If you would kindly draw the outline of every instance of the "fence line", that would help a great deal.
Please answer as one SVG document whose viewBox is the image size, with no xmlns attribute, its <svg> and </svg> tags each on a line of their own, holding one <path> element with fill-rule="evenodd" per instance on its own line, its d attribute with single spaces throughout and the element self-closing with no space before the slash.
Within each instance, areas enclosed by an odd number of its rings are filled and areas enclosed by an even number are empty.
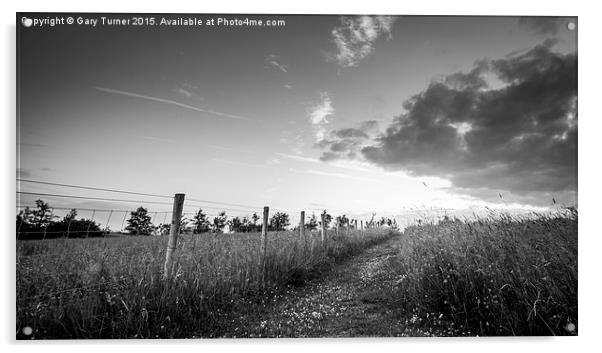
<svg viewBox="0 0 602 353">
<path fill-rule="evenodd" d="M 87 190 L 101 191 L 108 192 L 126 194 L 143 196 L 163 198 L 172 199 L 173 196 L 149 193 L 130 191 L 108 188 L 104 188 L 88 186 L 84 186 L 71 184 L 42 181 L 27 179 L 20 178 L 16 178 L 17 181 L 35 184 L 47 185 L 71 188 Z M 196 202 L 228 206 L 241 207 L 251 209 L 261 209 L 261 206 L 244 204 L 222 202 L 203 199 L 189 198 L 188 197 L 188 201 L 192 202 Z"/>
<path fill-rule="evenodd" d="M 154 197 L 167 198 L 171 199 L 172 196 L 144 193 L 128 191 L 112 189 L 102 188 L 96 187 L 82 186 L 70 184 L 66 184 L 50 182 L 25 179 L 17 178 L 16 180 L 18 181 L 39 184 L 57 186 L 89 190 L 102 191 L 134 195 Z"/>
<path fill-rule="evenodd" d="M 134 200 L 118 199 L 106 198 L 90 197 L 71 195 L 55 194 L 34 192 L 16 191 L 17 194 L 28 195 L 44 196 L 66 198 L 78 199 L 93 200 L 102 201 L 119 202 L 142 203 L 146 203 L 167 205 L 171 205 L 171 203 L 166 202 L 148 201 Z"/>
<path fill-rule="evenodd" d="M 121 190 L 29 180 L 25 179 L 18 179 L 19 181 L 39 184 L 107 192 L 119 193 L 151 197 L 168 198 L 174 201 L 169 202 L 86 196 L 24 191 L 16 191 L 20 195 L 30 195 L 89 200 L 113 202 L 124 202 L 144 204 L 172 205 L 171 220 L 163 270 L 164 279 L 169 280 L 173 278 L 175 258 L 178 245 L 178 239 L 181 232 L 182 220 L 187 220 L 188 215 L 195 216 L 198 212 L 183 212 L 184 208 L 198 207 L 200 209 L 218 209 L 225 212 L 227 210 L 239 213 L 255 214 L 260 213 L 254 206 L 232 203 L 223 203 L 193 198 L 185 200 L 185 194 L 177 194 L 170 196 Z M 321 247 L 324 252 L 328 247 L 329 239 L 327 223 L 333 222 L 333 227 L 338 237 L 341 228 L 346 230 L 357 229 L 357 218 L 352 221 L 348 218 L 335 217 L 328 221 L 326 209 L 320 215 L 321 222 L 319 222 Z M 269 213 L 270 208 L 264 205 L 261 219 L 260 248 L 260 261 L 262 268 L 262 282 L 265 286 L 267 275 L 268 233 L 273 225 Z M 91 218 L 85 230 L 77 228 L 73 233 L 87 237 L 93 232 L 97 234 L 96 228 L 92 229 L 92 225 L 95 221 L 98 213 L 108 213 L 104 231 L 108 231 L 113 214 L 123 212 L 124 216 L 121 222 L 121 231 L 127 230 L 125 224 L 128 214 L 134 215 L 134 211 L 110 209 L 98 209 L 92 208 L 86 210 L 91 212 Z M 23 219 L 17 230 L 17 235 L 25 234 L 38 234 L 43 233 L 44 237 L 49 234 L 66 233 L 68 238 L 71 233 L 72 217 L 67 226 L 67 231 L 47 231 L 49 221 L 43 231 L 20 231 Z M 157 223 L 159 214 L 163 214 L 163 225 L 165 225 L 169 211 L 147 211 L 146 215 L 150 218 L 150 222 Z M 305 234 L 305 211 L 301 210 L 299 216 L 299 236 L 305 244 L 306 240 Z M 48 256 L 67 256 L 81 253 L 73 251 L 72 253 L 28 255 L 18 257 L 19 261 L 32 258 Z M 364 235 L 364 225 L 368 228 L 383 224 L 378 220 L 374 220 L 374 215 L 370 222 L 361 222 L 361 235 Z M 198 203 L 209 203 L 217 205 L 235 206 L 235 208 L 202 205 Z M 49 207 L 50 215 L 54 209 L 69 210 L 73 208 L 57 207 Z M 145 246 L 131 246 L 124 249 L 134 248 L 141 249 L 149 247 Z M 206 217 L 219 217 L 221 215 L 205 214 Z M 92 252 L 105 252 L 107 248 L 102 248 Z M 289 223 L 294 216 L 296 221 L 296 215 L 288 216 Z M 163 228 L 157 231 L 164 232 Z M 255 230 L 257 225 L 253 223 Z M 276 226 L 278 230 L 281 226 Z"/>
</svg>

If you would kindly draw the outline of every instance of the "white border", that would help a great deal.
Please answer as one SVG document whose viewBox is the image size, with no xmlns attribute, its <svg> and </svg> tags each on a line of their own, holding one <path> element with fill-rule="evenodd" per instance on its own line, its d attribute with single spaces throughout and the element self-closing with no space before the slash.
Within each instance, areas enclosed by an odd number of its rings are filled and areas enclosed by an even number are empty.
<svg viewBox="0 0 602 353">
<path fill-rule="evenodd" d="M 599 160 L 601 121 L 600 107 L 594 105 L 602 100 L 598 97 L 600 49 L 599 13 L 594 5 L 568 1 L 529 2 L 524 0 L 506 0 L 502 2 L 468 1 L 399 1 L 397 5 L 390 1 L 369 0 L 365 2 L 306 0 L 292 4 L 281 1 L 223 1 L 211 2 L 191 1 L 167 2 L 108 0 L 93 2 L 71 1 L 39 1 L 2 2 L 0 15 L 2 19 L 3 41 L 1 56 L 4 82 L 2 95 L 4 111 L 1 132 L 3 169 L 2 198 L 0 213 L 4 230 L 2 240 L 3 288 L 0 292 L 3 309 L 0 330 L 4 347 L 10 351 L 82 352 L 104 352 L 116 345 L 152 352 L 163 352 L 171 346 L 182 352 L 210 349 L 255 352 L 305 351 L 318 349 L 362 352 L 366 350 L 459 352 L 478 351 L 507 352 L 518 348 L 544 351 L 574 351 L 589 350 L 596 342 L 601 316 L 599 296 L 601 292 L 598 255 L 602 233 L 599 229 L 597 209 L 601 203 L 599 179 Z M 138 341 L 32 342 L 25 344 L 14 341 L 14 327 L 15 309 L 14 300 L 15 278 L 13 227 L 15 155 L 15 17 L 16 11 L 91 12 L 149 12 L 224 13 L 377 14 L 488 15 L 548 15 L 579 16 L 579 110 L 581 117 L 579 129 L 579 206 L 580 210 L 579 273 L 579 337 L 565 338 L 408 339 L 242 340 L 238 341 L 216 340 L 190 341 Z"/>
</svg>

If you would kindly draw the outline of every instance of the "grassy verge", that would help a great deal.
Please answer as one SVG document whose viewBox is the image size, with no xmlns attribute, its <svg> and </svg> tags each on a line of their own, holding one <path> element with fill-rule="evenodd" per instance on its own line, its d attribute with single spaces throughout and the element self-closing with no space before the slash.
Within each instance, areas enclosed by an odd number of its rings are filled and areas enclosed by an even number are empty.
<svg viewBox="0 0 602 353">
<path fill-rule="evenodd" d="M 160 338 L 183 337 L 218 337 L 231 334 L 240 315 L 249 318 L 260 314 L 261 308 L 284 286 L 302 283 L 337 261 L 390 238 L 395 234 L 387 230 L 371 229 L 362 235 L 357 231 L 343 232 L 337 237 L 330 233 L 328 247 L 324 250 L 318 233 L 309 234 L 306 240 L 291 232 L 269 233 L 266 283 L 261 282 L 260 240 L 258 233 L 183 235 L 179 244 L 175 280 L 167 284 L 162 278 L 162 268 L 165 256 L 166 237 L 133 237 L 98 239 L 60 239 L 19 242 L 17 246 L 17 318 L 16 333 L 18 339 L 63 338 Z"/>
<path fill-rule="evenodd" d="M 448 220 L 435 223 L 418 225 L 407 228 L 400 239 L 399 253 L 388 269 L 390 276 L 396 276 L 395 287 L 392 293 L 394 305 L 404 314 L 403 319 L 411 329 L 436 331 L 441 335 L 577 335 L 577 212 L 569 210 L 566 214 L 551 216 L 542 216 L 535 219 L 520 219 L 510 216 L 506 216 L 470 221 Z"/>
</svg>

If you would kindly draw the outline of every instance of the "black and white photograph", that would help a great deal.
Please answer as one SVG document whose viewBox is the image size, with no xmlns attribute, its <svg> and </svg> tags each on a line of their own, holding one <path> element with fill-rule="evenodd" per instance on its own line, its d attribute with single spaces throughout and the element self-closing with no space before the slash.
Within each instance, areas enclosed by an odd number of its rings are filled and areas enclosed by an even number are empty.
<svg viewBox="0 0 602 353">
<path fill-rule="evenodd" d="M 15 270 L 14 339 L 19 342 L 31 340 L 262 339 L 293 339 L 520 336 L 578 336 L 578 17 L 574 12 L 563 16 L 372 13 L 16 12 L 16 167 L 14 220 Z"/>
</svg>

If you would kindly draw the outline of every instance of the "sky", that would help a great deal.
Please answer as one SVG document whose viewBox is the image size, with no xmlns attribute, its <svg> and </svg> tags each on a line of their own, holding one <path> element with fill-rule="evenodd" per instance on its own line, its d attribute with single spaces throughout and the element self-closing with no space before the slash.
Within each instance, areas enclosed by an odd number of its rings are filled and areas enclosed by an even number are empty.
<svg viewBox="0 0 602 353">
<path fill-rule="evenodd" d="M 186 203 L 189 212 L 201 207 L 211 213 L 230 207 L 227 213 L 244 215 L 267 206 L 296 215 L 302 210 L 365 217 L 373 213 L 397 215 L 414 210 L 438 209 L 471 210 L 477 207 L 532 210 L 577 205 L 577 22 L 575 18 L 527 17 L 345 16 L 152 15 L 157 18 L 242 19 L 285 20 L 284 27 L 221 26 L 99 26 L 69 25 L 18 27 L 17 178 L 166 195 L 183 192 L 188 199 L 215 201 Z M 135 197 L 21 182 L 19 191 L 127 199 L 165 201 L 141 196 Z M 46 197 L 52 206 L 107 209 L 129 209 L 137 203 Z M 38 196 L 21 194 L 18 205 L 31 205 Z M 150 204 L 153 211 L 169 211 L 170 205 Z M 31 18 L 62 17 L 56 14 L 26 14 Z M 98 19 L 101 15 L 87 14 L 82 17 Z M 103 15 L 122 18 L 127 15 Z"/>
</svg>

